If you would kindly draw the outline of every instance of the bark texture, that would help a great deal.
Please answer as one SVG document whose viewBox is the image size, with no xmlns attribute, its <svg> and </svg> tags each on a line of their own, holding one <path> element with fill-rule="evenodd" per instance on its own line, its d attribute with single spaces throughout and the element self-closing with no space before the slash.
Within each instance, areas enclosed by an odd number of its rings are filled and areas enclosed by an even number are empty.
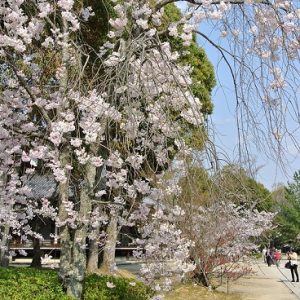
<svg viewBox="0 0 300 300">
<path fill-rule="evenodd" d="M 87 272 L 90 273 L 96 273 L 98 272 L 99 264 L 99 251 L 98 240 L 96 239 L 91 239 L 89 242 L 89 252 L 87 266 Z M 97 236 L 98 233 L 99 235 L 99 227 L 93 229 L 92 236 Z"/>
<path fill-rule="evenodd" d="M 71 270 L 72 257 L 71 252 L 72 254 L 72 243 L 71 234 L 69 229 L 66 223 L 65 223 L 68 217 L 67 206 L 66 206 L 69 199 L 69 178 L 68 176 L 66 182 L 60 182 L 58 187 L 59 197 L 59 212 L 58 214 L 60 222 L 64 225 L 59 226 L 60 239 L 61 249 L 60 258 L 59 275 L 65 287 L 67 288 Z M 69 160 L 67 150 L 63 150 L 60 156 L 60 161 L 62 165 L 66 165 Z"/>
<path fill-rule="evenodd" d="M 1 228 L 0 251 L 0 266 L 5 267 L 7 267 L 9 264 L 9 253 L 8 249 L 9 245 L 9 241 L 8 237 L 9 233 L 9 225 L 6 225 Z"/>
<path fill-rule="evenodd" d="M 5 267 L 9 266 L 9 228 L 10 228 L 8 224 L 3 225 L 5 226 L 0 227 L 0 266 Z M 4 189 L 7 182 L 7 177 L 5 173 L 1 172 L 0 173 L 0 189 Z M 8 205 L 3 202 L 3 199 L 0 199 L 0 204 L 3 205 Z"/>
<path fill-rule="evenodd" d="M 33 249 L 34 253 L 32 261 L 30 267 L 39 268 L 43 267 L 42 266 L 41 261 L 42 252 L 41 254 L 40 244 L 40 240 L 36 238 L 33 238 Z"/>
<path fill-rule="evenodd" d="M 77 223 L 72 235 L 70 235 L 70 232 L 67 226 L 63 226 L 61 234 L 61 240 L 62 244 L 60 268 L 60 274 L 63 280 L 68 295 L 77 299 L 82 299 L 83 283 L 87 264 L 86 251 L 86 247 L 88 231 L 88 225 L 92 208 L 92 200 L 90 196 L 95 181 L 96 173 L 96 167 L 88 163 L 85 167 L 84 170 L 85 179 L 81 186 L 80 197 L 78 212 L 78 218 Z M 62 206 L 61 211 L 61 215 L 66 218 L 64 206 L 61 201 Z M 62 186 L 62 194 L 66 195 L 65 187 Z"/>
<path fill-rule="evenodd" d="M 67 293 L 77 299 L 80 299 L 82 294 L 84 276 L 86 271 L 86 263 L 87 265 L 86 256 L 86 249 L 88 226 L 87 224 L 89 215 L 91 210 L 91 200 L 85 188 L 83 188 L 80 194 L 80 210 L 79 212 L 80 224 L 75 231 L 73 244 L 72 263 L 72 271 L 69 283 L 67 287 Z"/>
<path fill-rule="evenodd" d="M 117 240 L 118 230 L 117 226 L 118 222 L 118 210 L 114 208 L 113 212 L 111 209 L 111 216 L 110 221 L 106 230 L 107 236 L 106 244 L 104 248 L 103 259 L 103 261 L 100 268 L 102 272 L 107 273 L 111 273 L 111 274 L 115 272 L 115 253 Z"/>
</svg>

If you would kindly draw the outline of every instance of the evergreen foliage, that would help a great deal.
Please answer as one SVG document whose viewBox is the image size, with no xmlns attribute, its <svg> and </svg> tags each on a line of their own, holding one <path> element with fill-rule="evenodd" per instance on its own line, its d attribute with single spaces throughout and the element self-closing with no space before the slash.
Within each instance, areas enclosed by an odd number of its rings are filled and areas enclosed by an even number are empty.
<svg viewBox="0 0 300 300">
<path fill-rule="evenodd" d="M 290 245 L 298 248 L 300 245 L 299 241 L 300 227 L 300 171 L 294 173 L 293 182 L 289 183 L 285 190 L 284 199 L 281 203 L 277 203 L 277 209 L 278 213 L 275 220 L 278 225 L 277 230 L 277 235 L 275 238 L 275 244 L 283 246 L 286 245 Z"/>
<path fill-rule="evenodd" d="M 266 211 L 270 211 L 272 207 L 272 199 L 271 194 L 264 186 L 264 185 L 258 182 L 249 175 L 245 169 L 238 165 L 229 165 L 224 167 L 214 180 L 214 190 L 216 199 L 222 199 L 236 204 L 245 206 L 247 208 L 255 208 L 260 211 L 264 210 Z"/>
<path fill-rule="evenodd" d="M 168 39 L 174 50 L 178 51 L 182 56 L 179 61 L 184 65 L 189 65 L 193 68 L 191 76 L 193 81 L 193 83 L 191 87 L 194 95 L 200 99 L 202 104 L 202 112 L 206 115 L 213 113 L 213 105 L 211 95 L 212 90 L 216 84 L 216 81 L 213 67 L 206 54 L 204 50 L 197 45 L 195 34 L 190 46 L 184 47 L 182 40 L 183 39 L 177 38 Z M 166 30 L 166 28 L 164 28 L 164 24 L 169 24 L 176 21 L 180 20 L 181 13 L 179 9 L 172 3 L 165 6 L 165 13 L 164 17 L 165 23 L 162 24 L 162 28 Z"/>
</svg>

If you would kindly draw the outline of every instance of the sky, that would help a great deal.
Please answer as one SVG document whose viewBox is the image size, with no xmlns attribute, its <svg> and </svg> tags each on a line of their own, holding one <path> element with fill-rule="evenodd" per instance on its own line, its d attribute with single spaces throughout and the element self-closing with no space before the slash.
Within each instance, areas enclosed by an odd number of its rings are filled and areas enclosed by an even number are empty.
<svg viewBox="0 0 300 300">
<path fill-rule="evenodd" d="M 220 84 L 224 85 L 229 84 L 230 87 L 232 82 L 225 82 L 229 75 L 225 71 L 218 75 L 220 80 L 225 79 L 222 82 L 218 81 L 217 85 L 213 92 L 212 96 L 214 104 L 214 111 L 211 117 L 215 132 L 215 142 L 220 155 L 229 158 L 229 160 L 236 161 L 238 160 L 238 136 L 235 115 L 235 104 L 232 100 L 233 94 L 230 89 L 225 89 L 225 93 L 219 86 Z M 250 155 L 253 160 L 254 168 L 258 169 L 256 176 L 257 181 L 262 182 L 270 191 L 278 184 L 286 184 L 292 181 L 292 177 L 295 171 L 300 170 L 300 159 L 298 151 L 291 144 L 289 148 L 289 153 L 286 153 L 286 160 L 284 166 L 272 159 L 267 157 L 265 153 L 257 149 L 252 146 Z M 211 50 L 208 55 L 212 63 L 213 62 L 214 56 Z M 268 147 L 267 142 L 264 147 Z"/>
<path fill-rule="evenodd" d="M 215 142 L 219 153 L 235 161 L 238 159 L 238 135 L 235 114 L 236 107 L 234 98 L 233 85 L 228 68 L 224 63 L 220 62 L 220 53 L 212 46 L 205 41 L 202 45 L 206 51 L 207 55 L 214 66 L 217 80 L 217 84 L 212 94 L 214 106 L 214 111 L 211 117 L 215 132 Z M 281 163 L 274 158 L 267 157 L 266 152 L 261 149 L 256 148 L 254 144 L 249 145 L 251 161 L 253 158 L 253 167 L 258 170 L 256 176 L 257 181 L 262 182 L 270 191 L 278 184 L 282 183 L 286 185 L 289 181 L 291 183 L 294 172 L 300 170 L 300 158 L 299 153 L 290 140 L 288 141 L 287 150 L 285 153 L 284 164 Z M 300 133 L 298 129 L 298 133 L 294 135 L 300 143 Z M 260 141 L 264 143 L 264 147 L 268 147 L 267 141 Z M 289 120 L 290 125 L 293 126 L 292 121 Z"/>
<path fill-rule="evenodd" d="M 222 160 L 230 162 L 237 162 L 239 158 L 238 151 L 238 135 L 235 114 L 236 109 L 233 90 L 233 85 L 228 68 L 224 62 L 220 62 L 220 52 L 203 39 L 198 39 L 198 43 L 205 49 L 208 57 L 214 66 L 216 74 L 217 84 L 212 94 L 214 106 L 214 111 L 211 117 L 211 121 L 215 133 L 214 138 L 217 153 Z M 255 179 L 265 185 L 270 191 L 278 184 L 291 182 L 294 172 L 300 170 L 300 159 L 299 152 L 292 144 L 291 140 L 289 140 L 285 151 L 284 164 L 280 163 L 274 158 L 267 157 L 266 147 L 269 147 L 265 141 L 260 141 L 263 146 L 259 149 L 255 147 L 255 143 L 249 144 L 251 163 L 253 168 L 257 170 Z M 200 31 L 210 35 L 211 31 L 210 25 L 201 25 Z M 300 143 L 300 129 L 294 135 L 296 140 Z M 179 1 L 178 6 L 183 10 L 184 4 Z M 296 127 L 290 119 L 288 122 L 291 127 Z"/>
</svg>

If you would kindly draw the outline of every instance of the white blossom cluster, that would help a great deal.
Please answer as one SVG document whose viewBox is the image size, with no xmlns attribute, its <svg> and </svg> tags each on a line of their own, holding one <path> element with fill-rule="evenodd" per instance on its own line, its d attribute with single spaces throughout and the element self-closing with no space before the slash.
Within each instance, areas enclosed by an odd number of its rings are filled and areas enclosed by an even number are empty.
<svg viewBox="0 0 300 300">
<path fill-rule="evenodd" d="M 177 206 L 172 209 L 153 208 L 152 212 L 143 205 L 130 216 L 130 220 L 138 224 L 142 224 L 138 230 L 142 238 L 137 238 L 135 242 L 138 246 L 138 250 L 134 251 L 134 256 L 142 262 L 140 273 L 142 280 L 148 284 L 151 284 L 157 292 L 170 290 L 173 281 L 170 279 L 174 274 L 181 278 L 187 273 L 193 271 L 195 267 L 194 263 L 190 261 L 190 249 L 194 244 L 190 240 L 186 239 L 182 233 L 178 228 L 178 222 L 184 214 L 183 210 Z M 164 281 L 158 284 L 156 280 L 161 277 L 165 277 Z"/>
<path fill-rule="evenodd" d="M 206 20 L 220 21 L 221 35 L 242 42 L 242 35 L 238 28 L 229 28 L 226 21 L 234 11 L 228 1 L 222 1 L 216 6 L 211 0 L 190 1 L 187 13 L 177 22 L 167 25 L 166 32 L 162 32 L 165 0 L 155 1 L 114 1 L 116 17 L 109 20 L 110 28 L 106 42 L 98 49 L 90 49 L 81 42 L 82 22 L 86 22 L 95 15 L 90 7 L 76 9 L 74 0 L 37 0 L 29 3 L 23 0 L 0 0 L 0 18 L 1 22 L 0 43 L 0 93 L 0 228 L 8 228 L 11 233 L 25 240 L 30 236 L 42 239 L 41 235 L 33 231 L 29 223 L 36 216 L 53 219 L 59 227 L 83 231 L 82 236 L 74 240 L 85 254 L 86 237 L 96 237 L 92 230 L 110 222 L 109 211 L 123 213 L 128 206 L 132 209 L 124 214 L 128 216 L 138 201 L 147 196 L 155 201 L 162 200 L 163 193 L 156 185 L 156 177 L 171 165 L 171 151 L 187 151 L 183 138 L 177 134 L 185 128 L 183 124 L 197 128 L 203 126 L 202 103 L 191 91 L 193 69 L 178 62 L 180 55 L 163 36 L 167 34 L 171 38 L 179 37 L 185 45 L 189 45 L 199 24 Z M 266 62 L 268 73 L 272 75 L 266 80 L 264 92 L 282 89 L 286 86 L 286 75 L 279 66 L 282 56 L 290 62 L 298 60 L 300 11 L 288 0 L 275 0 L 268 6 L 257 1 L 246 0 L 245 5 L 249 18 L 248 53 Z M 137 241 L 145 251 L 138 254 L 146 259 L 173 260 L 180 269 L 179 273 L 192 270 L 194 266 L 188 263 L 189 249 L 193 244 L 182 233 L 175 224 L 176 217 L 182 218 L 179 209 L 169 213 L 160 210 L 149 214 L 152 220 L 141 228 L 142 239 Z M 237 216 L 226 223 L 228 235 L 240 225 L 239 238 L 231 244 L 223 244 L 218 253 L 231 257 L 243 248 L 248 250 L 254 246 L 246 243 L 250 237 L 257 237 L 269 224 L 270 216 L 255 212 L 241 212 L 238 208 L 221 206 L 217 216 Z M 53 175 L 58 185 L 59 201 L 57 207 L 44 197 L 38 202 L 30 197 L 29 176 L 38 173 Z M 195 215 L 193 221 L 195 232 L 207 249 L 211 249 L 208 237 L 204 233 L 210 230 L 211 241 L 222 238 L 226 232 L 215 225 L 222 225 L 222 218 L 216 224 L 209 209 Z M 145 279 L 150 282 L 156 274 L 168 274 L 162 262 L 143 266 L 142 271 Z M 146 208 L 132 215 L 136 218 L 146 212 Z M 92 64 L 90 50 L 98 58 Z M 237 217 L 250 227 L 237 223 Z M 171 283 L 167 280 L 165 284 L 167 290 Z"/>
</svg>

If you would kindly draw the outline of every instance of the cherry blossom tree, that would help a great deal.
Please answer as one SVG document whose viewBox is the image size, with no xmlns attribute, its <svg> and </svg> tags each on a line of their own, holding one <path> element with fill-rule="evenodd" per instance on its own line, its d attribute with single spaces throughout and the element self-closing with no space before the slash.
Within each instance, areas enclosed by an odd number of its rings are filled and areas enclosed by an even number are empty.
<svg viewBox="0 0 300 300">
<path fill-rule="evenodd" d="M 274 217 L 274 213 L 269 213 L 264 211 L 260 212 L 256 210 L 246 209 L 242 206 L 238 206 L 232 203 L 217 202 L 207 207 L 201 206 L 197 207 L 193 207 L 190 211 L 186 211 L 185 218 L 180 227 L 185 236 L 195 243 L 190 250 L 191 256 L 196 264 L 194 272 L 197 279 L 206 286 L 210 286 L 212 277 L 227 276 L 233 280 L 251 271 L 249 266 L 242 263 L 241 259 L 245 256 L 249 255 L 252 251 L 257 249 L 256 240 L 264 233 L 273 228 L 272 222 Z"/>
<path fill-rule="evenodd" d="M 235 204 L 229 201 L 218 200 L 211 197 L 209 203 L 194 201 L 187 198 L 187 203 L 183 203 L 184 210 L 178 206 L 165 201 L 151 208 L 143 204 L 129 216 L 130 226 L 136 226 L 139 231 L 139 236 L 135 241 L 138 247 L 134 254 L 136 258 L 142 261 L 140 272 L 141 279 L 146 283 L 151 285 L 157 292 L 170 290 L 174 280 L 174 274 L 178 281 L 182 281 L 187 273 L 192 274 L 197 281 L 206 286 L 215 285 L 215 279 L 219 277 L 225 277 L 229 280 L 234 280 L 252 272 L 251 267 L 248 262 L 251 254 L 258 249 L 262 237 L 274 228 L 273 222 L 275 214 Z M 165 186 L 163 199 L 170 195 L 169 188 Z M 177 198 L 182 195 L 172 195 Z"/>
<path fill-rule="evenodd" d="M 181 135 L 187 122 L 194 129 L 201 129 L 203 122 L 200 99 L 192 92 L 192 67 L 179 62 L 180 54 L 168 39 L 179 38 L 185 47 L 191 43 L 196 32 L 213 43 L 211 39 L 197 29 L 204 20 L 212 20 L 220 25 L 221 34 L 240 49 L 237 53 L 218 47 L 224 55 L 230 55 L 241 67 L 236 74 L 230 67 L 235 83 L 241 77 L 241 90 L 235 89 L 238 102 L 244 104 L 242 113 L 252 118 L 263 114 L 268 116 L 268 125 L 276 141 L 281 141 L 280 125 L 284 124 L 282 111 L 291 108 L 297 114 L 294 84 L 298 77 L 299 23 L 299 9 L 289 1 L 276 0 L 272 1 L 186 1 L 190 7 L 180 20 L 170 23 L 166 29 L 161 27 L 165 6 L 175 1 L 166 0 L 160 1 L 114 1 L 114 15 L 109 21 L 110 31 L 99 49 L 84 41 L 83 34 L 85 23 L 95 13 L 84 1 L 60 0 L 54 2 L 46 0 L 0 0 L 1 118 L 0 123 L 1 221 L 1 255 L 6 252 L 11 234 L 19 235 L 22 240 L 32 237 L 42 239 L 40 235 L 32 230 L 30 222 L 35 215 L 43 215 L 53 219 L 60 230 L 61 253 L 60 274 L 68 294 L 80 299 L 87 261 L 86 256 L 87 237 L 94 238 L 98 228 L 109 221 L 115 235 L 116 220 L 120 215 L 125 220 L 136 203 L 146 195 L 157 202 L 164 195 L 156 186 L 156 175 L 162 174 L 170 163 L 173 151 L 184 153 L 188 150 Z M 54 208 L 46 198 L 35 202 L 30 198 L 29 177 L 33 174 L 53 174 L 58 183 L 58 205 Z M 114 236 L 107 252 L 114 253 Z M 254 98 L 261 100 L 258 106 L 247 101 Z M 248 97 L 244 94 L 251 88 L 255 93 Z M 241 76 L 244 71 L 249 71 L 250 77 Z M 244 21 L 237 23 L 238 17 Z M 290 94 L 288 98 L 281 97 Z"/>
<path fill-rule="evenodd" d="M 40 211 L 50 213 L 60 230 L 61 253 L 60 262 L 60 275 L 70 295 L 80 298 L 86 266 L 86 243 L 90 228 L 97 228 L 100 222 L 106 219 L 97 204 L 104 204 L 111 217 L 110 225 L 127 202 L 133 205 L 139 195 L 147 195 L 154 199 L 160 198 L 159 190 L 151 187 L 151 174 L 164 169 L 169 160 L 169 154 L 172 150 L 182 119 L 194 126 L 200 126 L 202 121 L 201 102 L 192 93 L 189 87 L 192 82 L 189 67 L 176 65 L 178 54 L 173 52 L 168 42 L 161 42 L 154 30 L 140 32 L 147 25 L 139 24 L 139 19 L 131 25 L 132 35 L 128 40 L 123 38 L 127 22 L 126 15 L 129 11 L 129 6 L 116 5 L 115 10 L 121 17 L 110 21 L 113 30 L 109 35 L 112 40 L 108 42 L 96 53 L 101 61 L 101 74 L 86 72 L 89 56 L 85 45 L 78 41 L 80 24 L 90 12 L 89 8 L 79 8 L 71 1 L 58 1 L 56 5 L 43 1 L 35 3 L 12 1 L 1 10 L 4 22 L 1 39 L 3 66 L 6 70 L 3 76 L 4 88 L 1 109 L 3 116 L 1 128 L 3 146 L 2 169 L 7 176 L 3 207 L 9 208 L 9 216 L 14 213 L 11 225 L 3 216 L 3 224 L 9 226 L 13 234 L 20 235 L 23 240 L 30 236 L 43 239 L 29 227 L 29 220 Z M 29 200 L 28 176 L 34 172 L 53 173 L 58 183 L 59 204 L 58 213 L 48 202 L 41 199 L 41 205 Z M 131 3 L 136 7 L 133 13 L 139 14 L 139 3 Z M 153 18 L 158 22 L 163 12 L 158 12 Z M 185 149 L 179 138 L 175 147 Z M 114 253 L 114 239 L 108 250 Z M 102 190 L 99 182 L 104 178 L 105 186 Z"/>
</svg>

